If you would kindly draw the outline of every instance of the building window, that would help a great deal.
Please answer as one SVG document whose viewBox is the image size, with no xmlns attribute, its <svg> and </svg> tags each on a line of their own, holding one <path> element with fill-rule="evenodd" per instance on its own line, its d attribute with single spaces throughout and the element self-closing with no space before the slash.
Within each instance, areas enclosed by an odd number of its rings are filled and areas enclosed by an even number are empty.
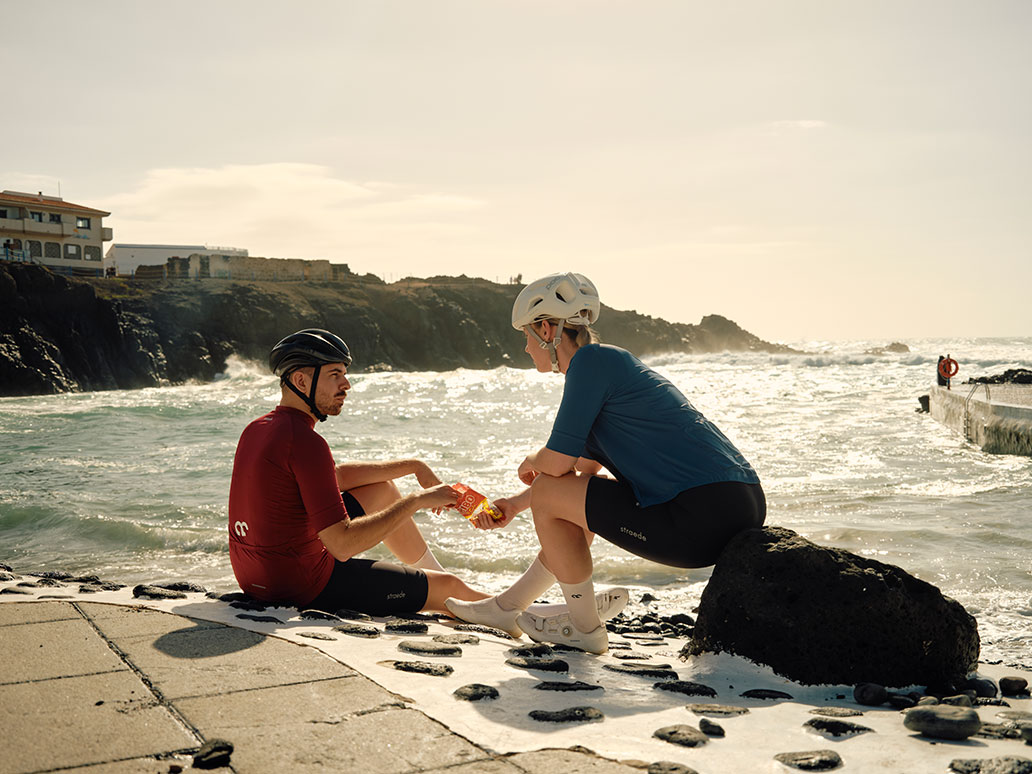
<svg viewBox="0 0 1032 774">
<path fill-rule="evenodd" d="M 65 244 L 65 258 L 78 260 L 81 259 L 81 254 L 80 245 L 76 244 Z"/>
<path fill-rule="evenodd" d="M 55 214 L 51 213 L 49 216 L 49 222 L 52 223 L 58 223 L 58 224 L 62 222 L 62 216 L 59 214 Z"/>
<path fill-rule="evenodd" d="M 27 242 L 30 258 L 40 258 L 42 254 L 42 246 L 40 241 L 28 240 Z"/>
<path fill-rule="evenodd" d="M 91 219 L 87 217 L 76 217 L 76 228 L 83 229 L 91 229 Z"/>
<path fill-rule="evenodd" d="M 8 212 L 6 209 L 0 208 L 0 218 L 5 219 L 6 219 L 10 216 L 8 216 Z"/>
<path fill-rule="evenodd" d="M 38 212 L 30 211 L 30 216 L 31 220 L 39 223 L 43 223 L 43 212 Z"/>
<path fill-rule="evenodd" d="M 53 259 L 58 259 L 61 257 L 60 252 L 60 244 L 55 242 L 46 242 L 44 245 L 44 254 L 46 258 Z"/>
<path fill-rule="evenodd" d="M 101 248 L 98 246 L 86 246 L 84 250 L 85 256 L 85 260 L 90 261 L 101 261 L 102 257 Z"/>
</svg>

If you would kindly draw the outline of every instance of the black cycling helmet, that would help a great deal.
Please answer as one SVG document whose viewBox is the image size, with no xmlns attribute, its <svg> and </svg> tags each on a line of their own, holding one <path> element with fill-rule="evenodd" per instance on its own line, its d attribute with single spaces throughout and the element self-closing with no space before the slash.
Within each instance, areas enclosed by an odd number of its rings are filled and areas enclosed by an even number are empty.
<svg viewBox="0 0 1032 774">
<path fill-rule="evenodd" d="M 282 383 L 304 400 L 319 421 L 324 421 L 328 417 L 317 409 L 314 398 L 322 365 L 334 363 L 344 363 L 346 367 L 351 365 L 352 359 L 348 346 L 341 338 L 325 330 L 312 328 L 299 331 L 284 338 L 272 348 L 269 358 L 270 369 L 280 377 Z M 315 367 L 310 393 L 306 396 L 287 379 L 292 372 L 303 367 Z"/>
</svg>

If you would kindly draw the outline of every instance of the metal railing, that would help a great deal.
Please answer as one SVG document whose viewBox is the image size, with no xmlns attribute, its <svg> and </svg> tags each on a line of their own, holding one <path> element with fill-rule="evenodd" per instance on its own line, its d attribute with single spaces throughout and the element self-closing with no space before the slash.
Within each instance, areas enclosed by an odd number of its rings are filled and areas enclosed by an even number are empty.
<svg viewBox="0 0 1032 774">
<path fill-rule="evenodd" d="M 964 404 L 964 421 L 963 428 L 965 440 L 974 441 L 971 432 L 971 416 L 969 406 L 972 397 L 979 387 L 985 387 L 986 403 L 991 405 L 991 397 L 988 383 L 975 383 L 966 398 Z"/>
</svg>

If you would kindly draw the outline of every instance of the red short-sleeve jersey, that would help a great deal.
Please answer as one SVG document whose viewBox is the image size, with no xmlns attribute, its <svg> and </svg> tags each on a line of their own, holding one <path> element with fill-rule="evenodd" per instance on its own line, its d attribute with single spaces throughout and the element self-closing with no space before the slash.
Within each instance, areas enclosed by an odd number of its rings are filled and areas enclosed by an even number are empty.
<svg viewBox="0 0 1032 774">
<path fill-rule="evenodd" d="M 260 599 L 270 602 L 304 605 L 318 596 L 328 582 L 334 566 L 334 558 L 326 550 L 318 536 L 318 532 L 348 517 L 336 480 L 334 462 L 328 444 L 314 429 L 315 418 L 297 409 L 279 406 L 274 411 L 251 422 L 242 433 L 236 450 L 229 500 L 229 548 L 234 574 L 242 590 Z"/>
</svg>

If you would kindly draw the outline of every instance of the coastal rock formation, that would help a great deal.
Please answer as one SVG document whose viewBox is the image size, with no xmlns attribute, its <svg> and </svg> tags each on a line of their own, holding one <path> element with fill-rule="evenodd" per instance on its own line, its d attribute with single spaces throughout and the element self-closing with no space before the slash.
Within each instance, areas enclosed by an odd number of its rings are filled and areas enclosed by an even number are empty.
<svg viewBox="0 0 1032 774">
<path fill-rule="evenodd" d="M 336 330 L 347 340 L 355 355 L 354 370 L 448 370 L 461 367 L 529 366 L 523 338 L 510 327 L 510 308 L 521 287 L 465 277 L 409 278 L 389 285 L 372 276 L 351 276 L 335 282 L 275 282 L 224 280 L 130 280 L 115 278 L 80 280 L 56 275 L 40 265 L 0 261 L 0 395 L 20 395 L 147 387 L 193 380 L 211 380 L 224 371 L 230 354 L 265 363 L 270 346 L 288 333 L 308 326 Z M 765 342 L 723 317 L 711 314 L 696 325 L 673 323 L 632 312 L 605 308 L 596 327 L 604 340 L 637 353 L 744 351 L 792 352 L 791 348 Z"/>
<path fill-rule="evenodd" d="M 943 596 L 937 588 L 895 567 L 837 549 L 818 546 L 781 527 L 745 531 L 731 541 L 719 558 L 701 598 L 694 637 L 682 648 L 682 656 L 725 651 L 768 665 L 778 673 L 803 684 L 853 684 L 869 682 L 893 686 L 918 685 L 947 686 L 960 683 L 975 666 L 980 651 L 977 624 L 958 602 Z"/>
</svg>

